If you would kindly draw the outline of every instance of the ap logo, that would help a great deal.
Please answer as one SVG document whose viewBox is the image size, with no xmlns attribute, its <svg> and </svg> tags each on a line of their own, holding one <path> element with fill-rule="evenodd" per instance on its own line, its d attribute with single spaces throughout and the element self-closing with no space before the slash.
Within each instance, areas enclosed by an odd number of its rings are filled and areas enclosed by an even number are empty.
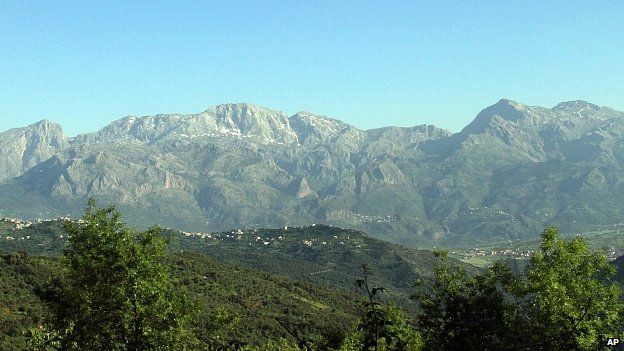
<svg viewBox="0 0 624 351">
<path fill-rule="evenodd" d="M 619 338 L 608 338 L 606 342 L 606 344 L 607 348 L 620 349 L 620 347 L 624 346 L 624 345 L 621 344 L 622 340 Z"/>
</svg>

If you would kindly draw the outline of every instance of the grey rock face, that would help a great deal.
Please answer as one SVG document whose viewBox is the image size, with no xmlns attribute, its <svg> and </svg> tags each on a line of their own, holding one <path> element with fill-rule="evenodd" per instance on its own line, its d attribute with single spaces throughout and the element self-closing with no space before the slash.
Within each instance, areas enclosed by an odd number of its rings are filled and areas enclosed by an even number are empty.
<svg viewBox="0 0 624 351">
<path fill-rule="evenodd" d="M 305 177 L 301 179 L 298 190 L 297 191 L 296 197 L 300 199 L 308 196 L 312 194 L 313 192 L 310 188 Z"/>
<path fill-rule="evenodd" d="M 297 141 L 297 135 L 291 130 L 287 117 L 281 113 L 258 106 L 247 104 L 227 104 L 213 107 L 202 113 L 191 115 L 167 114 L 141 117 L 129 116 L 112 123 L 98 132 L 77 137 L 75 142 L 79 144 L 122 141 L 138 143 L 154 143 L 166 140 L 176 139 L 180 140 L 193 139 L 218 138 L 218 137 L 239 139 L 246 138 L 262 144 L 278 143 L 283 144 L 289 144 Z"/>
<path fill-rule="evenodd" d="M 46 160 L 58 152 L 62 151 L 67 145 L 67 139 L 63 132 L 61 127 L 57 124 L 46 120 L 44 120 L 23 128 L 13 129 L 0 133 L 0 180 L 11 178 L 20 175 L 27 170 L 41 162 Z"/>
</svg>

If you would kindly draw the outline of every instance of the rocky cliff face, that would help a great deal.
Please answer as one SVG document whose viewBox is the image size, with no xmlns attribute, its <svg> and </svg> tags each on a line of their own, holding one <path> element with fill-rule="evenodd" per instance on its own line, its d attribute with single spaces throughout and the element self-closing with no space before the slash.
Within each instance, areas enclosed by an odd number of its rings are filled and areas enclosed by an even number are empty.
<svg viewBox="0 0 624 351">
<path fill-rule="evenodd" d="M 45 120 L 39 122 L 23 128 L 13 129 L 0 133 L 0 180 L 11 178 L 20 175 L 27 170 L 41 162 L 46 160 L 58 152 L 62 151 L 67 145 L 67 139 L 61 128 L 58 124 Z"/>
<path fill-rule="evenodd" d="M 297 143 L 297 136 L 290 127 L 288 118 L 280 112 L 270 110 L 259 106 L 247 104 L 226 104 L 213 107 L 202 113 L 191 115 L 165 114 L 161 115 L 141 117 L 129 116 L 115 122 L 96 133 L 79 136 L 75 143 L 80 144 L 99 142 L 123 141 L 143 143 L 153 143 L 165 140 L 176 139 L 216 138 L 221 137 L 239 139 L 245 138 L 264 144 L 278 143 L 283 144 Z"/>
<path fill-rule="evenodd" d="M 335 119 L 302 112 L 290 117 L 262 107 L 245 104 L 219 105 L 197 115 L 164 115 L 122 118 L 97 132 L 68 141 L 56 125 L 46 122 L 0 134 L 0 161 L 4 182 L 0 184 L 0 211 L 33 217 L 80 213 L 88 196 L 118 204 L 136 224 L 158 224 L 191 229 L 220 230 L 244 226 L 273 226 L 326 223 L 363 229 L 391 240 L 409 244 L 436 243 L 472 243 L 479 240 L 510 240 L 537 235 L 545 224 L 559 224 L 563 230 L 578 231 L 605 225 L 619 225 L 624 209 L 624 113 L 580 101 L 562 103 L 550 109 L 530 106 L 504 99 L 480 112 L 472 123 L 456 135 L 427 124 L 409 128 L 389 127 L 364 131 Z"/>
</svg>

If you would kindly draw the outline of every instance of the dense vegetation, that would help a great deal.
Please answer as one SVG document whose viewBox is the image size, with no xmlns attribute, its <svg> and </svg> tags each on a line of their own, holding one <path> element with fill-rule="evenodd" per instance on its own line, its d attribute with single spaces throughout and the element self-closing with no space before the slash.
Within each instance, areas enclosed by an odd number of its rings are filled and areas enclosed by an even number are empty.
<svg viewBox="0 0 624 351">
<path fill-rule="evenodd" d="M 376 239 L 358 231 L 320 225 L 304 227 L 291 227 L 276 229 L 261 229 L 234 231 L 207 234 L 203 233 L 185 233 L 174 230 L 163 230 L 163 234 L 169 239 L 169 253 L 191 252 L 204 253 L 219 262 L 250 269 L 256 269 L 327 287 L 354 292 L 359 292 L 353 281 L 360 277 L 362 263 L 368 263 L 377 283 L 387 288 L 384 299 L 398 304 L 411 310 L 415 310 L 416 304 L 408 298 L 412 292 L 412 284 L 417 279 L 431 280 L 437 260 L 431 251 L 411 249 Z M 9 227 L 4 231 L 0 230 L 0 236 L 13 236 L 15 240 L 0 240 L 0 249 L 11 252 L 22 250 L 34 255 L 60 255 L 68 243 L 62 220 L 37 223 L 19 230 L 11 231 Z M 466 270 L 473 272 L 477 270 L 473 267 L 465 265 Z"/>
<path fill-rule="evenodd" d="M 191 328 L 201 342 L 213 345 L 245 344 L 254 345 L 266 344 L 270 340 L 290 339 L 288 332 L 282 327 L 276 318 L 299 328 L 309 339 L 336 344 L 356 322 L 362 306 L 357 295 L 323 288 L 258 271 L 244 269 L 218 263 L 202 254 L 185 253 L 172 256 L 167 259 L 173 285 L 177 286 L 195 307 Z M 42 325 L 51 312 L 41 294 L 42 290 L 61 269 L 60 260 L 56 258 L 31 257 L 22 253 L 3 254 L 0 263 L 1 290 L 0 295 L 0 350 L 28 350 L 28 338 L 25 333 L 31 328 Z"/>
<path fill-rule="evenodd" d="M 436 270 L 436 277 L 433 290 L 426 289 L 415 293 L 422 307 L 421 326 L 428 350 L 448 350 L 462 344 L 465 350 L 595 350 L 603 348 L 607 337 L 624 337 L 624 306 L 621 286 L 615 281 L 616 267 L 608 262 L 603 254 L 589 251 L 586 241 L 579 237 L 567 242 L 559 239 L 557 228 L 551 227 L 544 231 L 540 248 L 521 273 L 513 273 L 509 266 L 498 262 L 481 274 L 468 278 L 462 268 L 449 264 L 444 253 L 439 254 L 443 260 Z"/>
<path fill-rule="evenodd" d="M 24 253 L 3 254 L 0 259 L 0 349 L 9 351 L 16 350 L 26 350 L 28 343 L 24 333 L 30 328 L 42 324 L 44 317 L 48 315 L 48 311 L 38 294 L 39 290 L 55 273 L 59 267 L 58 260 L 38 257 L 30 257 Z"/>
<path fill-rule="evenodd" d="M 62 258 L 29 255 L 24 252 L 3 253 L 0 265 L 3 298 L 0 307 L 0 347 L 4 350 L 73 350 L 96 349 L 119 350 L 362 350 L 600 350 L 608 337 L 624 336 L 624 305 L 621 286 L 615 282 L 616 266 L 608 262 L 603 254 L 591 251 L 583 238 L 562 241 L 555 227 L 544 230 L 540 247 L 524 268 L 515 272 L 502 261 L 480 272 L 467 270 L 442 252 L 434 254 L 434 275 L 415 275 L 417 288 L 411 290 L 418 309 L 405 310 L 382 301 L 388 289 L 380 284 L 393 280 L 379 276 L 368 265 L 358 272 L 359 278 L 351 283 L 363 296 L 229 264 L 217 263 L 202 253 L 179 252 L 180 242 L 172 242 L 170 254 L 166 249 L 166 237 L 157 229 L 140 232 L 126 227 L 115 209 L 95 209 L 91 203 L 82 222 L 65 222 L 61 230 L 70 236 Z M 312 251 L 303 250 L 294 244 L 299 238 L 271 253 L 295 249 L 298 256 L 314 255 L 316 263 L 348 254 L 327 249 L 330 245 L 304 245 Z M 356 236 L 355 248 L 362 248 L 363 239 Z M 262 244 L 277 232 L 267 231 Z M 315 228 L 315 235 L 332 228 Z M 320 240 L 339 239 L 332 235 Z M 227 245 L 220 245 L 227 256 Z"/>
</svg>

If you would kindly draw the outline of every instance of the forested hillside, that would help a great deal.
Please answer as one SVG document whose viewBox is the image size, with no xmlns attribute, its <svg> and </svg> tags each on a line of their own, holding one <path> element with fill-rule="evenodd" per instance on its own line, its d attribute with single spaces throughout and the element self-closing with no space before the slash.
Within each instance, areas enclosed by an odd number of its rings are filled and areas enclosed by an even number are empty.
<svg viewBox="0 0 624 351">
<path fill-rule="evenodd" d="M 372 239 L 352 230 L 320 226 L 205 234 L 156 229 L 140 232 L 125 226 L 114 209 L 95 209 L 91 202 L 82 222 L 62 220 L 32 224 L 16 221 L 3 221 L 4 250 L 18 250 L 0 255 L 1 296 L 0 311 L 0 346 L 4 350 L 24 350 L 46 346 L 50 350 L 78 350 L 116 343 L 114 350 L 136 350 L 137 345 L 166 350 L 389 350 L 449 350 L 458 345 L 471 345 L 466 350 L 534 349 L 569 350 L 596 350 L 610 337 L 624 337 L 624 306 L 622 290 L 622 257 L 611 264 L 603 253 L 591 251 L 582 237 L 562 241 L 555 227 L 544 230 L 540 246 L 527 262 L 513 268 L 502 261 L 480 271 L 449 258 L 446 252 L 423 253 Z"/>
<path fill-rule="evenodd" d="M 183 291 L 198 308 L 198 314 L 195 319 L 197 334 L 207 342 L 218 342 L 257 345 L 282 338 L 290 338 L 287 332 L 275 318 L 291 323 L 304 331 L 308 337 L 315 339 L 340 340 L 357 320 L 362 308 L 360 295 L 321 287 L 280 276 L 271 275 L 264 271 L 247 269 L 218 263 L 204 255 L 188 253 L 171 256 L 168 260 L 174 285 Z M 8 351 L 15 350 L 27 350 L 26 330 L 42 325 L 44 319 L 50 312 L 43 300 L 42 291 L 52 276 L 58 275 L 61 266 L 58 258 L 46 258 L 17 253 L 0 256 L 0 297 L 0 349 Z"/>
<path fill-rule="evenodd" d="M 214 233 L 193 233 L 167 229 L 162 231 L 169 241 L 170 253 L 190 252 L 203 253 L 221 263 L 252 269 L 256 269 L 319 285 L 352 292 L 359 291 L 354 282 L 361 276 L 361 264 L 368 264 L 378 284 L 388 288 L 384 297 L 412 310 L 416 305 L 409 299 L 414 281 L 418 279 L 431 280 L 437 260 L 431 251 L 411 249 L 373 238 L 359 231 L 319 225 L 305 227 L 289 227 L 278 229 L 264 229 L 242 230 Z M 59 256 L 67 243 L 67 234 L 63 229 L 64 219 L 32 224 L 14 231 L 16 223 L 0 222 L 0 247 L 4 252 L 25 251 L 31 254 Z M 473 272 L 478 269 L 466 265 L 466 269 Z"/>
</svg>

